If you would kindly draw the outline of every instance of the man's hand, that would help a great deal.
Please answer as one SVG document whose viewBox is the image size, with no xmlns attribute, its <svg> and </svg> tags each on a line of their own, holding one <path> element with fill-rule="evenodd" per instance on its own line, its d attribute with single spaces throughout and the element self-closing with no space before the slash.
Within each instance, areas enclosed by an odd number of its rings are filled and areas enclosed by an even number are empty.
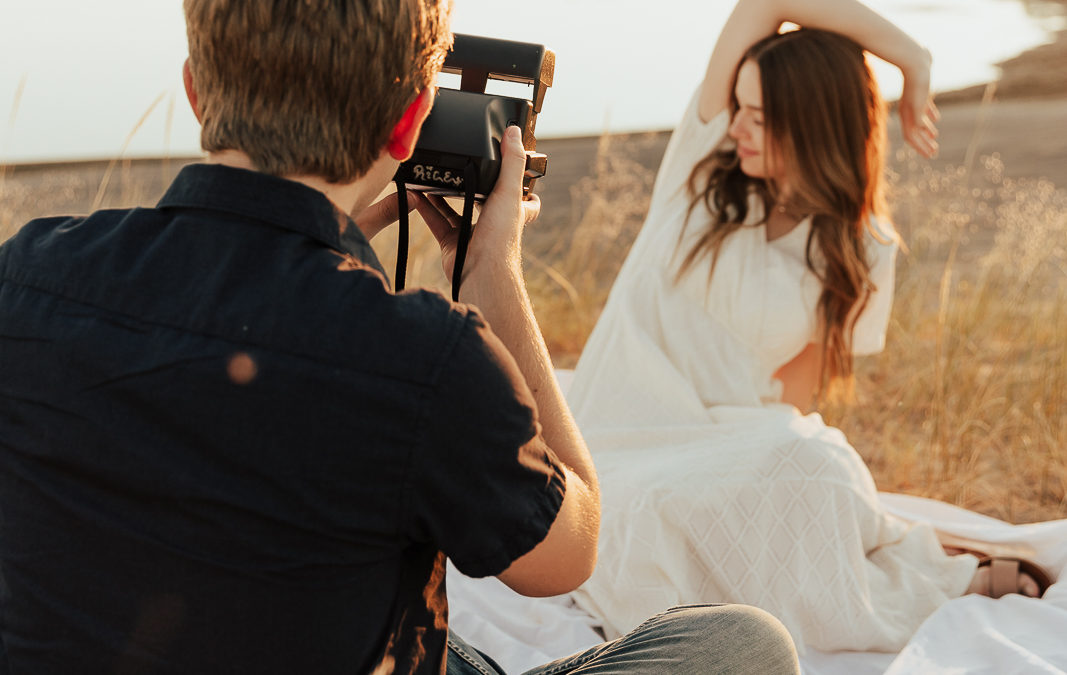
<svg viewBox="0 0 1067 675">
<path fill-rule="evenodd" d="M 519 127 L 510 127 L 505 131 L 501 144 L 502 156 L 500 172 L 495 186 L 481 210 L 464 265 L 464 289 L 470 284 L 491 283 L 502 274 L 513 274 L 521 276 L 521 236 L 525 226 L 537 218 L 541 203 L 535 194 L 523 199 L 522 180 L 525 169 L 525 152 Z M 417 194 L 413 203 L 441 247 L 443 269 L 451 281 L 461 216 L 440 196 Z"/>
<path fill-rule="evenodd" d="M 399 219 L 399 201 L 396 193 L 392 193 L 371 205 L 353 219 L 368 241 L 372 239 L 384 229 Z M 413 192 L 407 191 L 409 213 L 414 209 Z"/>
</svg>

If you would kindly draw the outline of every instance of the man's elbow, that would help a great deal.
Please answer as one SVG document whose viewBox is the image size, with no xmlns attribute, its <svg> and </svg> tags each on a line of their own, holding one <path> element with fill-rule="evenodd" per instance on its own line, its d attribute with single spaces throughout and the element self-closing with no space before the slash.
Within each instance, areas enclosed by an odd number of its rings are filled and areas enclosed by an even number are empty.
<svg viewBox="0 0 1067 675">
<path fill-rule="evenodd" d="M 590 578 L 595 568 L 597 558 L 596 541 L 595 536 L 590 543 L 573 547 L 552 561 L 535 567 L 527 565 L 520 559 L 499 576 L 500 580 L 520 594 L 531 597 L 545 597 L 559 595 L 573 591 Z"/>
<path fill-rule="evenodd" d="M 562 594 L 576 589 L 592 575 L 596 565 L 600 514 L 598 494 L 583 482 L 570 477 L 568 481 L 568 495 L 546 539 L 528 553 L 515 561 L 499 578 L 515 591 L 528 596 L 542 597 Z"/>
</svg>

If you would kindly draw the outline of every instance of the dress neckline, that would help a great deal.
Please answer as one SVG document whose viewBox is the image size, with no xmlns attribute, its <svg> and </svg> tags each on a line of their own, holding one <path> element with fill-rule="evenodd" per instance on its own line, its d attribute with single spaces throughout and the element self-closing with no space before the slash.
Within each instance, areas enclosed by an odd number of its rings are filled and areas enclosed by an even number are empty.
<svg viewBox="0 0 1067 675">
<path fill-rule="evenodd" d="M 809 215 L 799 220 L 794 226 L 784 233 L 774 238 L 768 238 L 768 232 L 765 220 L 761 225 L 761 233 L 766 244 L 774 244 L 788 240 L 797 236 L 797 231 L 809 231 L 811 216 Z"/>
</svg>

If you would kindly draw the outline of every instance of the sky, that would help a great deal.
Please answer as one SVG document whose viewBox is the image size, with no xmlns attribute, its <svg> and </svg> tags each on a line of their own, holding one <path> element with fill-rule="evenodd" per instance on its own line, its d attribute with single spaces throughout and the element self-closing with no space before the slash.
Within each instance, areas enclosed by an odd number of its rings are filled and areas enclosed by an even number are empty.
<svg viewBox="0 0 1067 675">
<path fill-rule="evenodd" d="M 39 161 L 89 157 L 187 155 L 198 152 L 198 126 L 185 101 L 179 72 L 187 50 L 180 0 L 0 0 L 0 162 Z M 702 72 L 713 42 L 734 2 L 728 0 L 540 0 L 455 0 L 454 31 L 546 44 L 557 53 L 556 83 L 549 91 L 538 125 L 538 137 L 668 128 L 680 114 Z M 942 90 L 995 77 L 991 64 L 1047 40 L 1048 30 L 1063 27 L 1062 19 L 1041 24 L 1026 14 L 1016 0 L 868 0 L 870 4 L 929 46 L 935 55 L 934 87 Z M 888 99 L 899 93 L 900 78 L 891 67 L 877 70 Z"/>
</svg>

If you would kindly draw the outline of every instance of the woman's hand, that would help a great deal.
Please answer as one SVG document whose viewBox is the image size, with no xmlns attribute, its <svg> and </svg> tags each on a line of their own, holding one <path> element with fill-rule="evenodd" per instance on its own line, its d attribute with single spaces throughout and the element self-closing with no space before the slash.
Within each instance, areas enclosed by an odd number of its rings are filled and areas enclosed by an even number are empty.
<svg viewBox="0 0 1067 675">
<path fill-rule="evenodd" d="M 714 47 L 701 91 L 700 112 L 701 119 L 708 120 L 729 104 L 731 94 L 729 87 L 740 60 L 749 47 L 759 39 L 774 33 L 784 20 L 806 27 L 822 29 L 840 33 L 854 40 L 864 48 L 901 69 L 905 82 L 900 107 L 903 137 L 924 157 L 933 157 L 937 152 L 937 122 L 939 115 L 930 98 L 930 54 L 902 30 L 860 2 L 853 0 L 738 0 Z"/>
<path fill-rule="evenodd" d="M 930 54 L 925 49 L 923 62 L 916 66 L 902 70 L 904 77 L 904 86 L 898 106 L 904 140 L 924 157 L 929 158 L 936 156 L 938 150 L 936 122 L 941 118 L 930 94 Z"/>
</svg>

